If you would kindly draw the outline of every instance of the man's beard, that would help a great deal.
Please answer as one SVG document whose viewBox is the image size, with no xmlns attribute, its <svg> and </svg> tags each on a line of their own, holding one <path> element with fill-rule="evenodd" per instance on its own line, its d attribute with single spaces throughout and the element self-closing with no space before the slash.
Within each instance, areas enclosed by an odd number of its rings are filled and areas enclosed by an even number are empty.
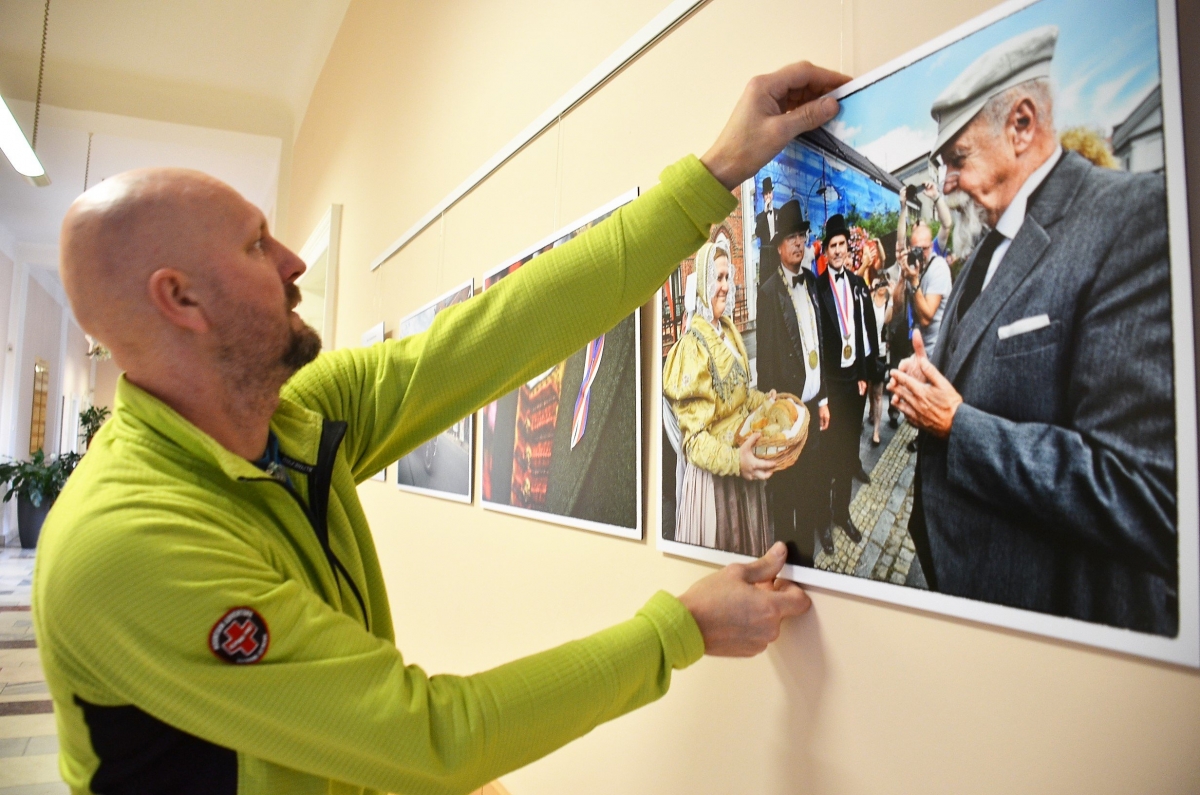
<svg viewBox="0 0 1200 795">
<path fill-rule="evenodd" d="M 319 333 L 309 325 L 303 324 L 300 330 L 291 329 L 289 343 L 282 356 L 280 362 L 288 371 L 289 376 L 314 360 L 320 354 L 322 343 Z M 302 300 L 299 288 L 292 282 L 285 286 L 289 311 L 293 310 Z"/>
<path fill-rule="evenodd" d="M 218 354 L 222 369 L 236 393 L 244 400 L 270 399 L 277 395 L 279 389 L 293 374 L 316 358 L 321 349 L 321 339 L 316 330 L 305 324 L 299 329 L 292 328 L 290 311 L 301 301 L 300 291 L 293 283 L 285 286 L 286 337 L 282 334 L 277 320 L 252 312 L 236 312 L 231 315 L 237 320 L 225 329 Z"/>
<path fill-rule="evenodd" d="M 955 217 L 951 240 L 954 252 L 963 260 L 969 256 L 981 238 L 983 230 L 986 226 L 987 211 L 963 190 L 957 190 L 945 196 L 948 205 Z"/>
</svg>

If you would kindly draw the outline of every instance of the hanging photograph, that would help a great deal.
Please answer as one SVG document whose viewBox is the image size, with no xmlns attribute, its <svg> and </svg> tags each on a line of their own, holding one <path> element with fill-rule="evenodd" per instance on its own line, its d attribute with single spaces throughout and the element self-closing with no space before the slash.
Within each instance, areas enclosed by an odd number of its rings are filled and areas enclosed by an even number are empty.
<svg viewBox="0 0 1200 795">
<path fill-rule="evenodd" d="M 487 508 L 634 539 L 642 538 L 639 325 L 636 312 L 562 362 L 481 410 L 481 501 Z M 636 189 L 570 225 L 515 258 L 484 274 L 484 291 L 529 262 L 597 224 L 638 195 Z"/>
<path fill-rule="evenodd" d="M 778 539 L 788 544 L 787 576 L 803 583 L 1149 657 L 1200 666 L 1194 334 L 1174 5 L 1147 0 L 1015 0 L 838 89 L 840 113 L 823 128 L 803 134 L 738 191 L 739 207 L 667 283 L 662 291 L 662 550 L 719 564 L 756 556 Z"/>
<path fill-rule="evenodd" d="M 472 414 L 459 421 L 445 431 L 424 443 L 397 462 L 397 486 L 402 490 L 468 503 L 472 503 L 474 418 Z M 435 316 L 443 309 L 466 300 L 473 295 L 474 283 L 472 279 L 441 296 L 401 320 L 397 335 L 398 339 L 426 331 L 432 324 Z"/>
</svg>

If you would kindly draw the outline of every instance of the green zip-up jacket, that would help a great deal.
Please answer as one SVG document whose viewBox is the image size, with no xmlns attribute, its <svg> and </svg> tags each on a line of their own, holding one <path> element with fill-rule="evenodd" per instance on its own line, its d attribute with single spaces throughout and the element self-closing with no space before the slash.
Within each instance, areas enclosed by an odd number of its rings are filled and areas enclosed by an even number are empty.
<svg viewBox="0 0 1200 795">
<path fill-rule="evenodd" d="M 61 773 L 74 792 L 137 793 L 464 793 L 550 752 L 604 722 L 663 696 L 672 673 L 703 656 L 703 640 L 693 619 L 677 599 L 660 591 L 628 622 L 474 676 L 429 676 L 396 649 L 384 581 L 356 485 L 449 425 L 567 356 L 641 306 L 737 203 L 693 156 L 665 169 L 659 185 L 587 233 L 543 256 L 476 298 L 439 313 L 429 331 L 403 340 L 324 354 L 286 383 L 272 423 L 288 478 L 274 477 L 230 452 L 160 401 L 122 378 L 112 419 L 102 428 L 46 520 L 35 570 L 33 618 L 58 725 Z"/>
</svg>

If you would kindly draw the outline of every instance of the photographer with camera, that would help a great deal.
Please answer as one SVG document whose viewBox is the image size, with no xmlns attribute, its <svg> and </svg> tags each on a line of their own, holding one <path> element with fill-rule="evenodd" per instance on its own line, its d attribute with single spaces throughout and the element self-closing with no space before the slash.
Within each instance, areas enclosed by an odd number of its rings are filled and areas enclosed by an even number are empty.
<svg viewBox="0 0 1200 795">
<path fill-rule="evenodd" d="M 920 331 L 927 351 L 932 351 L 936 347 L 945 306 L 944 298 L 951 292 L 952 280 L 949 266 L 943 257 L 934 253 L 934 241 L 931 228 L 922 222 L 914 227 L 910 241 L 910 246 L 898 259 L 901 277 L 896 287 L 895 304 L 906 306 L 908 334 L 910 340 L 915 329 Z"/>
</svg>

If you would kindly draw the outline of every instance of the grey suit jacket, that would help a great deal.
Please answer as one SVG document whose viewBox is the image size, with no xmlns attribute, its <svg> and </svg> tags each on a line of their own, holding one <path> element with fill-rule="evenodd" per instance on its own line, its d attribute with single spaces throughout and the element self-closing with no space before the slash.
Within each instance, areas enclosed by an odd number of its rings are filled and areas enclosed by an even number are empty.
<svg viewBox="0 0 1200 795">
<path fill-rule="evenodd" d="M 1161 175 L 1134 175 L 1095 167 L 1076 154 L 1067 153 L 1032 198 L 1024 222 L 992 280 L 960 322 L 956 320 L 961 291 L 971 269 L 988 265 L 970 260 L 949 297 L 934 363 L 964 396 L 947 441 L 922 434 L 918 463 L 918 509 L 914 514 L 914 538 L 924 529 L 938 589 L 947 593 L 1163 635 L 1177 634 L 1177 526 L 1171 309 L 1164 180 Z M 1043 314 L 1050 322 L 1037 330 L 1001 336 L 1001 328 Z"/>
</svg>

